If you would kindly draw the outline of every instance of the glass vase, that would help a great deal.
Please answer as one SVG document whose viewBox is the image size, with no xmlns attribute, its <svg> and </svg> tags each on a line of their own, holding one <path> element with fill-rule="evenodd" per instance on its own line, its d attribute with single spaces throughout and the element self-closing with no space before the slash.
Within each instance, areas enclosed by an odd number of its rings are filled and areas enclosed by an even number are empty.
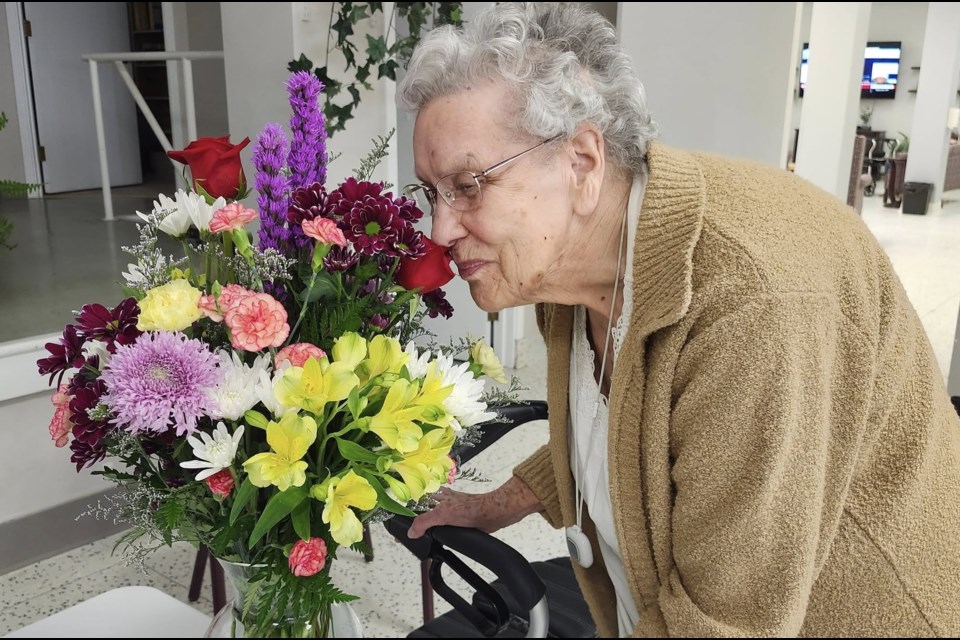
<svg viewBox="0 0 960 640">
<path fill-rule="evenodd" d="M 359 620 L 348 606 L 340 603 L 328 604 L 315 619 L 300 619 L 288 614 L 270 622 L 265 628 L 257 628 L 252 625 L 257 616 L 256 607 L 251 607 L 245 614 L 243 605 L 250 587 L 250 580 L 262 566 L 217 560 L 223 568 L 228 583 L 233 587 L 234 597 L 215 616 L 204 637 L 215 638 L 263 637 L 270 638 L 314 638 L 361 637 Z"/>
</svg>

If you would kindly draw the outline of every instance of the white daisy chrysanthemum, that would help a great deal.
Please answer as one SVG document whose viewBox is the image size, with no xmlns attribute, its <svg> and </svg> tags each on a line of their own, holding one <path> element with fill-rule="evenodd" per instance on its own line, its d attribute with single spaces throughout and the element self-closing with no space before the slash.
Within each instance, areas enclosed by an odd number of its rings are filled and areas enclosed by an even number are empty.
<svg viewBox="0 0 960 640">
<path fill-rule="evenodd" d="M 212 435 L 199 431 L 194 435 L 188 436 L 187 440 L 193 450 L 193 454 L 197 459 L 180 463 L 181 467 L 191 469 L 202 469 L 196 477 L 196 481 L 201 481 L 231 466 L 234 460 L 240 440 L 244 431 L 244 425 L 240 425 L 231 436 L 223 422 L 219 422 Z"/>
<path fill-rule="evenodd" d="M 453 362 L 452 356 L 442 355 L 436 359 L 438 373 L 442 376 L 442 386 L 453 385 L 452 393 L 443 401 L 443 409 L 452 416 L 451 426 L 455 431 L 491 420 L 496 417 L 496 413 L 486 411 L 487 407 L 486 403 L 481 400 L 484 388 L 484 380 L 474 378 L 467 361 L 458 365 Z"/>
<path fill-rule="evenodd" d="M 167 212 L 157 226 L 160 230 L 174 237 L 179 237 L 185 234 L 192 224 L 202 231 L 209 231 L 210 222 L 215 212 L 226 206 L 226 200 L 221 196 L 212 204 L 207 204 L 204 197 L 194 192 L 187 192 L 181 188 L 173 199 L 159 193 L 158 201 L 154 201 L 154 213 Z M 141 218 L 148 220 L 146 216 L 138 212 Z"/>
<path fill-rule="evenodd" d="M 260 378 L 260 373 L 268 371 L 270 360 L 269 355 L 262 355 L 256 358 L 252 366 L 247 366 L 234 351 L 220 351 L 218 355 L 220 359 L 219 366 L 223 374 L 223 382 L 211 392 L 218 403 L 217 410 L 210 415 L 215 419 L 240 420 L 247 410 L 253 408 L 260 400 L 257 390 L 257 384 Z"/>
<path fill-rule="evenodd" d="M 406 366 L 412 381 L 423 378 L 427 373 L 428 367 L 431 360 L 431 353 L 429 350 L 419 353 L 413 341 L 410 341 L 406 347 L 405 352 L 409 357 Z"/>
</svg>

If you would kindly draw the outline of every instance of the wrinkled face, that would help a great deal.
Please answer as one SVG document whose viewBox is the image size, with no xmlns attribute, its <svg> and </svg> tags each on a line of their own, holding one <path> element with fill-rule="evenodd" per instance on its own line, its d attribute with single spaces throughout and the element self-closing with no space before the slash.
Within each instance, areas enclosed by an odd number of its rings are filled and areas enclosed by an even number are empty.
<svg viewBox="0 0 960 640">
<path fill-rule="evenodd" d="M 481 201 L 475 210 L 458 212 L 438 197 L 433 216 L 432 238 L 438 244 L 449 247 L 461 277 L 469 283 L 472 297 L 480 308 L 488 312 L 544 300 L 545 291 L 554 285 L 551 280 L 566 248 L 572 221 L 571 174 L 564 162 L 565 155 L 556 142 L 541 147 L 497 170 L 481 181 Z M 435 99 L 420 110 L 416 121 L 413 144 L 417 177 L 432 187 L 442 178 L 458 171 L 480 172 L 541 142 L 537 139 L 514 137 L 506 123 L 508 98 L 505 88 L 494 84 L 484 84 L 454 95 Z"/>
</svg>

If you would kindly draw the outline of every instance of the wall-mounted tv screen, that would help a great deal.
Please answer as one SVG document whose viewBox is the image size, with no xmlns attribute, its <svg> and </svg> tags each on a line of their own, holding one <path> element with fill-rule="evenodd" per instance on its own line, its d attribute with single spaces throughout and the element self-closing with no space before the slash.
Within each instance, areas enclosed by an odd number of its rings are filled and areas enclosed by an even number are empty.
<svg viewBox="0 0 960 640">
<path fill-rule="evenodd" d="M 899 73 L 901 53 L 901 42 L 869 42 L 865 49 L 863 73 L 861 77 L 861 98 L 886 99 L 891 99 L 895 97 Z M 807 79 L 809 56 L 809 44 L 804 44 L 801 57 L 799 90 L 798 95 L 803 97 Z"/>
</svg>

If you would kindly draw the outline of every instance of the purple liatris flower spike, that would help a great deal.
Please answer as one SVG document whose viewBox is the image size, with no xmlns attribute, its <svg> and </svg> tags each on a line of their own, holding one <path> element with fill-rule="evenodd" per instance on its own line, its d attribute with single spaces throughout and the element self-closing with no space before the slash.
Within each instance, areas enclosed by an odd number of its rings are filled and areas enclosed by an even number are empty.
<svg viewBox="0 0 960 640">
<path fill-rule="evenodd" d="M 256 169 L 256 179 L 255 186 L 259 194 L 258 199 L 261 221 L 259 233 L 259 249 L 272 248 L 286 254 L 290 237 L 290 232 L 286 224 L 286 216 L 290 200 L 288 180 L 283 174 L 287 153 L 287 140 L 278 124 L 271 123 L 266 126 L 259 136 L 253 152 L 253 163 Z"/>
<path fill-rule="evenodd" d="M 292 114 L 290 122 L 290 128 L 293 138 L 287 163 L 291 171 L 291 185 L 293 189 L 306 187 L 316 182 L 325 184 L 327 158 L 325 120 L 319 102 L 319 96 L 324 87 L 322 83 L 312 74 L 300 71 L 293 74 L 287 82 L 287 86 Z"/>
</svg>

